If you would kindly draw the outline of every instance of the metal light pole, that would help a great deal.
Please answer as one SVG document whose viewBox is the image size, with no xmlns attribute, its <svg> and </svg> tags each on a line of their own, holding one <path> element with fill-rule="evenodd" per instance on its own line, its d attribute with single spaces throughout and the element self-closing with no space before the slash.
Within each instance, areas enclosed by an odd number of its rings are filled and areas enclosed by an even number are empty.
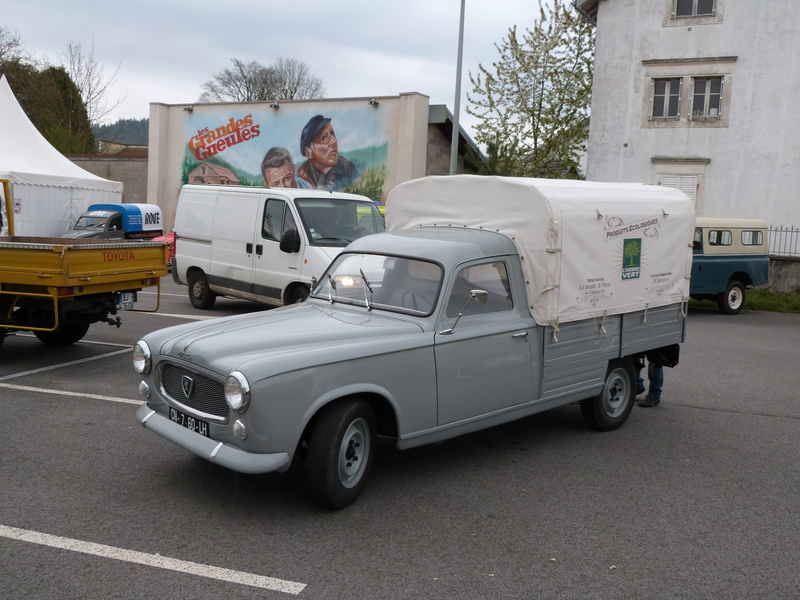
<svg viewBox="0 0 800 600">
<path fill-rule="evenodd" d="M 465 13 L 465 0 L 461 0 L 460 20 L 458 46 L 456 83 L 453 121 L 453 129 L 451 142 L 450 175 L 456 174 L 457 167 L 459 132 L 460 127 L 459 122 L 461 87 L 462 64 L 463 44 L 464 17 Z"/>
</svg>

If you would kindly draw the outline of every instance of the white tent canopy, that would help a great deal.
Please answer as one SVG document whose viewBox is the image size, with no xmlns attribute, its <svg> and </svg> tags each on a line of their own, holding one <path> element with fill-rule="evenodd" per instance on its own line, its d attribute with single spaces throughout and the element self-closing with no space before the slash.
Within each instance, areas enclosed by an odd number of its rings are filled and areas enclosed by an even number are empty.
<svg viewBox="0 0 800 600">
<path fill-rule="evenodd" d="M 121 203 L 123 184 L 101 178 L 77 166 L 58 151 L 42 136 L 31 122 L 16 99 L 4 75 L 0 79 L 0 133 L 3 142 L 0 146 L 0 180 L 8 180 L 11 190 L 16 235 L 50 237 L 63 235 L 91 203 Z M 5 202 L 0 202 L 2 206 L 2 235 L 7 236 L 8 232 Z"/>
</svg>

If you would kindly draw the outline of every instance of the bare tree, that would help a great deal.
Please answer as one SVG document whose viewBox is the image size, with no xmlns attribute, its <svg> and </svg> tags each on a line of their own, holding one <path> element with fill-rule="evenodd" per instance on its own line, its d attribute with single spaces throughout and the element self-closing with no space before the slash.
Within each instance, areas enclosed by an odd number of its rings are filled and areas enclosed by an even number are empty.
<svg viewBox="0 0 800 600">
<path fill-rule="evenodd" d="M 303 62 L 293 59 L 280 58 L 272 65 L 267 67 L 254 60 L 247 62 L 232 57 L 232 68 L 227 68 L 220 73 L 214 75 L 212 80 L 206 82 L 200 86 L 204 91 L 198 99 L 202 102 L 239 102 L 296 99 L 310 99 L 323 97 L 325 89 L 321 79 L 310 74 L 308 66 Z"/>
<path fill-rule="evenodd" d="M 300 60 L 279 58 L 272 67 L 275 73 L 276 82 L 280 89 L 274 99 L 315 99 L 324 97 L 326 89 L 321 79 L 310 74 L 309 67 Z"/>
<path fill-rule="evenodd" d="M 11 31 L 7 26 L 0 26 L 0 69 L 4 64 L 12 62 L 25 62 L 29 58 L 27 52 L 23 49 L 19 34 Z"/>
<path fill-rule="evenodd" d="M 84 53 L 81 43 L 69 42 L 65 56 L 58 56 L 63 66 L 76 86 L 85 105 L 90 122 L 94 124 L 101 124 L 111 112 L 121 104 L 125 97 L 119 99 L 109 105 L 107 98 L 108 92 L 116 80 L 120 64 L 109 78 L 105 77 L 103 67 L 96 62 L 94 52 L 94 41 L 91 46 L 88 55 Z"/>
</svg>

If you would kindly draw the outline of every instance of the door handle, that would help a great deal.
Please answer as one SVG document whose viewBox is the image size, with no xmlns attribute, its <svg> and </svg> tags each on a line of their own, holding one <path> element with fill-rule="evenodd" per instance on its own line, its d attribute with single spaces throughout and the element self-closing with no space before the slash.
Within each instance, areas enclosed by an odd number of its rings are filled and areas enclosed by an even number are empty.
<svg viewBox="0 0 800 600">
<path fill-rule="evenodd" d="M 520 332 L 513 334 L 512 333 L 512 338 L 515 338 L 526 339 L 529 335 L 527 331 L 522 331 L 524 332 Z"/>
<path fill-rule="evenodd" d="M 248 254 L 252 254 L 253 250 L 253 244 L 251 243 L 246 243 L 246 253 Z"/>
<path fill-rule="evenodd" d="M 256 254 L 260 256 L 263 254 L 263 245 L 259 245 L 261 244 L 257 245 L 256 246 Z"/>
</svg>

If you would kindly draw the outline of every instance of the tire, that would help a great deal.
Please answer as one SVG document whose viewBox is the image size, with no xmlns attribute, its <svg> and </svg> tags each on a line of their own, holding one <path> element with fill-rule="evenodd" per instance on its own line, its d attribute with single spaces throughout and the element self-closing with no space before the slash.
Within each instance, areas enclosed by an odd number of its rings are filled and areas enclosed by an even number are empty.
<svg viewBox="0 0 800 600">
<path fill-rule="evenodd" d="M 617 429 L 623 425 L 628 418 L 634 405 L 637 381 L 632 361 L 626 358 L 610 361 L 602 391 L 595 397 L 581 401 L 580 405 L 583 418 L 592 428 L 602 431 L 609 431 Z"/>
<path fill-rule="evenodd" d="M 720 293 L 718 296 L 717 301 L 720 312 L 724 314 L 733 315 L 740 313 L 742 311 L 746 297 L 745 287 L 740 281 L 731 281 L 728 285 L 726 292 Z"/>
<path fill-rule="evenodd" d="M 81 323 L 79 324 L 63 325 L 54 331 L 34 331 L 35 336 L 42 342 L 51 346 L 68 346 L 78 341 L 84 337 L 89 328 L 89 323 Z"/>
<path fill-rule="evenodd" d="M 313 428 L 309 441 L 306 469 L 306 480 L 309 491 L 316 501 L 326 507 L 341 509 L 353 502 L 360 495 L 372 466 L 376 441 L 376 422 L 374 412 L 365 400 L 352 400 L 331 405 L 324 408 Z"/>
<path fill-rule="evenodd" d="M 211 291 L 205 274 L 201 271 L 193 271 L 188 277 L 189 297 L 192 305 L 198 309 L 210 309 L 214 306 L 217 294 Z"/>
<path fill-rule="evenodd" d="M 303 302 L 308 298 L 310 290 L 304 285 L 297 285 L 291 289 L 287 296 L 286 304 L 293 304 Z"/>
</svg>

